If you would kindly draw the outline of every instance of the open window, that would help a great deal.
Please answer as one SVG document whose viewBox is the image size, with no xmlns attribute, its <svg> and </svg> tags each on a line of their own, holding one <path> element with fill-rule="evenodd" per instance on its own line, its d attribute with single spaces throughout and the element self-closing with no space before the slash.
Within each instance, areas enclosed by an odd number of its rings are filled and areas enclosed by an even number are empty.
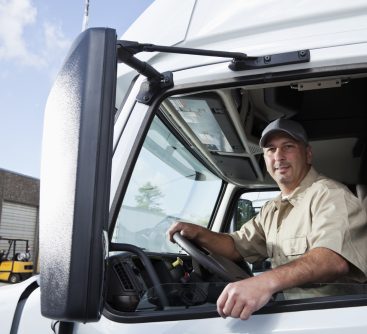
<svg viewBox="0 0 367 334">
<path fill-rule="evenodd" d="M 346 184 L 352 189 L 366 177 L 363 167 L 366 160 L 365 137 L 367 122 L 367 104 L 362 92 L 366 84 L 367 79 L 351 76 L 331 85 L 328 78 L 320 79 L 321 86 L 326 82 L 330 85 L 322 90 L 317 83 L 302 84 L 298 82 L 275 82 L 273 86 L 254 85 L 247 87 L 246 80 L 231 87 L 220 88 L 217 83 L 214 90 L 207 86 L 203 91 L 179 92 L 166 97 L 155 108 L 151 108 L 151 120 L 133 167 L 127 188 L 113 226 L 112 247 L 115 251 L 110 259 L 110 277 L 108 283 L 108 295 L 104 315 L 111 319 L 123 322 L 154 321 L 201 318 L 216 316 L 215 302 L 227 282 L 196 263 L 191 256 L 166 240 L 165 233 L 174 220 L 184 220 L 210 228 L 217 226 L 223 232 L 230 232 L 239 228 L 260 211 L 262 205 L 279 194 L 275 184 L 267 174 L 258 142 L 261 132 L 268 122 L 279 117 L 293 118 L 301 122 L 310 134 L 310 142 L 314 150 L 314 165 L 318 170 Z M 277 294 L 272 302 L 258 313 L 283 312 L 289 310 L 310 310 L 320 307 L 327 308 L 366 302 L 366 290 L 363 284 L 348 283 L 313 284 L 301 292 L 296 289 Z M 268 259 L 261 262 L 251 264 L 252 274 L 257 275 L 272 268 Z M 344 100 L 356 105 L 351 112 Z M 151 265 L 146 266 L 146 256 Z M 348 127 L 342 126 L 343 122 L 348 123 Z M 333 125 L 326 129 L 325 124 Z M 124 248 L 126 244 L 134 246 Z"/>
</svg>

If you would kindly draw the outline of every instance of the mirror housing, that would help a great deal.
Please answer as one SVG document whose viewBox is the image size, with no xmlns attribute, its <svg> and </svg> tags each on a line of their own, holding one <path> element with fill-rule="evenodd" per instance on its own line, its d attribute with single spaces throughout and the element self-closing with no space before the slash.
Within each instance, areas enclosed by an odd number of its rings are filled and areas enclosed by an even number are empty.
<svg viewBox="0 0 367 334">
<path fill-rule="evenodd" d="M 41 311 L 43 316 L 57 320 L 86 322 L 97 321 L 100 317 L 104 298 L 103 283 L 108 244 L 107 232 L 112 155 L 112 142 L 115 101 L 117 58 L 116 60 L 116 33 L 114 29 L 92 28 L 82 33 L 73 44 L 49 95 L 45 111 L 42 151 L 40 197 L 40 269 Z"/>
</svg>

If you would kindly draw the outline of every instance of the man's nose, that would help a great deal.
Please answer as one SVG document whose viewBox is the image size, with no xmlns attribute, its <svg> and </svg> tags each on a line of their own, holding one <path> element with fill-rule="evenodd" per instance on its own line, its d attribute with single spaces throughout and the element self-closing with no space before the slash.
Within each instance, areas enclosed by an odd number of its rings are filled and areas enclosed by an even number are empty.
<svg viewBox="0 0 367 334">
<path fill-rule="evenodd" d="M 282 149 L 280 148 L 276 148 L 275 152 L 274 153 L 274 158 L 276 161 L 281 160 L 282 160 L 286 157 L 284 157 L 284 153 Z"/>
</svg>

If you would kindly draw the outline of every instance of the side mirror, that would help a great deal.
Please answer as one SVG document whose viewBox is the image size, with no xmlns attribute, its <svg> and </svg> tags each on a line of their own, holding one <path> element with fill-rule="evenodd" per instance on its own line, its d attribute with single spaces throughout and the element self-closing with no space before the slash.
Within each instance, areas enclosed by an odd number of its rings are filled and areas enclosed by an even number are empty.
<svg viewBox="0 0 367 334">
<path fill-rule="evenodd" d="M 238 230 L 249 220 L 256 215 L 256 213 L 251 201 L 246 199 L 239 199 L 238 201 L 236 215 L 235 226 L 236 230 Z"/>
<path fill-rule="evenodd" d="M 82 33 L 74 43 L 58 76 L 50 93 L 45 110 L 41 172 L 40 203 L 40 268 L 41 312 L 46 317 L 59 320 L 88 322 L 99 320 L 103 304 L 103 285 L 105 261 L 108 244 L 106 234 L 108 221 L 113 125 L 116 83 L 116 34 L 114 29 L 93 28 Z"/>
</svg>

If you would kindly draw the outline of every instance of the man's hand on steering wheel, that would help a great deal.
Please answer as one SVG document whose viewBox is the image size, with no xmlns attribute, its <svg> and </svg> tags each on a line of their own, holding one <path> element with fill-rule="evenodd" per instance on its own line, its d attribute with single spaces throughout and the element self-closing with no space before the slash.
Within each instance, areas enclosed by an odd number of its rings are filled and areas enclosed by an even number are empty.
<svg viewBox="0 0 367 334">
<path fill-rule="evenodd" d="M 205 233 L 210 231 L 200 226 L 195 224 L 178 221 L 173 224 L 172 224 L 167 232 L 167 235 L 170 241 L 174 243 L 177 242 L 173 239 L 173 235 L 177 232 L 179 232 L 185 238 L 190 240 L 194 240 L 198 238 L 200 233 Z"/>
<path fill-rule="evenodd" d="M 252 276 L 249 266 L 245 270 L 230 259 L 214 252 L 212 250 L 202 246 L 199 242 L 200 238 L 206 240 L 211 240 L 209 236 L 217 236 L 220 234 L 217 234 L 200 226 L 188 223 L 178 222 L 171 226 L 167 233 L 170 240 L 176 243 L 201 265 L 212 273 L 217 275 L 222 279 L 229 282 L 237 281 Z M 221 239 L 226 237 L 222 236 Z"/>
</svg>

